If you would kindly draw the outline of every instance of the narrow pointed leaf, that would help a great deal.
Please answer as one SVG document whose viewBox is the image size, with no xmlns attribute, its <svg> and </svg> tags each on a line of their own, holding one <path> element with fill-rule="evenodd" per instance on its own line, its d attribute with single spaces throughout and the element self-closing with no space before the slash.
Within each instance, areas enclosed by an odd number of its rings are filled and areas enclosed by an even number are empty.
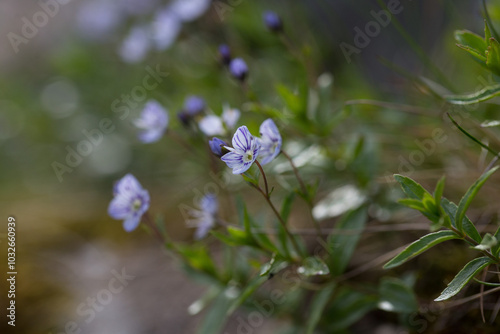
<svg viewBox="0 0 500 334">
<path fill-rule="evenodd" d="M 434 246 L 445 241 L 460 238 L 457 234 L 452 231 L 438 231 L 424 236 L 411 244 L 399 254 L 387 263 L 384 265 L 384 269 L 388 269 L 396 267 L 404 263 Z"/>
<path fill-rule="evenodd" d="M 428 192 L 419 184 L 410 178 L 401 175 L 395 174 L 394 177 L 400 184 L 405 194 L 412 199 L 421 200 L 424 198 L 424 194 Z"/>
<path fill-rule="evenodd" d="M 317 292 L 312 301 L 310 307 L 310 312 L 306 326 L 306 334 L 313 334 L 316 327 L 320 320 L 324 310 L 329 300 L 333 293 L 335 288 L 335 284 L 332 284 L 327 287 Z"/>
<path fill-rule="evenodd" d="M 463 219 L 465 216 L 467 210 L 475 196 L 482 186 L 486 181 L 499 167 L 499 166 L 491 169 L 482 175 L 468 190 L 464 196 L 461 200 L 458 206 L 455 219 L 458 231 L 463 231 L 462 224 Z"/>
<path fill-rule="evenodd" d="M 481 236 L 474 225 L 467 216 L 464 216 L 462 223 L 463 231 L 477 243 L 481 243 Z M 455 218 L 458 207 L 455 203 L 451 202 L 447 198 L 442 198 L 441 205 L 445 214 L 447 214 L 450 219 L 452 226 L 456 228 L 456 223 Z"/>
<path fill-rule="evenodd" d="M 473 49 L 480 53 L 484 53 L 487 47 L 486 42 L 484 38 L 470 31 L 466 30 L 456 30 L 454 36 L 455 34 L 455 40 L 460 44 Z"/>
<path fill-rule="evenodd" d="M 446 300 L 452 297 L 458 293 L 477 273 L 485 267 L 490 264 L 491 259 L 487 257 L 480 257 L 482 258 L 477 258 L 469 262 L 455 277 L 448 285 L 448 286 L 435 301 L 441 301 Z"/>
<path fill-rule="evenodd" d="M 500 95 L 500 84 L 489 86 L 471 94 L 459 95 L 450 95 L 444 97 L 449 103 L 459 105 L 468 105 L 477 103 L 488 100 Z"/>
</svg>

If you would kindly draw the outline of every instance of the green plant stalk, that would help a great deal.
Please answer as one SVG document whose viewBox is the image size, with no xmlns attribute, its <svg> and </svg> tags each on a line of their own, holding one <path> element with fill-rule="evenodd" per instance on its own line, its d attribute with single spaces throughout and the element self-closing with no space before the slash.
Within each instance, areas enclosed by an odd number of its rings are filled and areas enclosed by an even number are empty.
<svg viewBox="0 0 500 334">
<path fill-rule="evenodd" d="M 256 159 L 255 162 L 263 176 L 264 181 L 265 185 L 265 192 L 259 187 L 255 186 L 255 187 L 264 197 L 281 224 L 290 240 L 291 240 L 293 246 L 299 257 L 300 255 L 301 257 L 302 251 L 301 253 L 300 248 L 297 243 L 293 236 L 290 232 L 286 225 L 286 223 L 281 216 L 272 202 L 269 195 L 267 178 L 263 169 L 259 162 Z"/>
<path fill-rule="evenodd" d="M 475 246 L 480 245 L 477 242 L 464 233 L 461 232 L 452 226 L 448 227 L 459 236 L 463 239 L 472 244 Z M 481 250 L 481 254 L 482 253 L 496 262 L 494 263 L 499 263 L 500 261 L 500 259 L 496 257 L 492 254 L 486 250 Z"/>
</svg>

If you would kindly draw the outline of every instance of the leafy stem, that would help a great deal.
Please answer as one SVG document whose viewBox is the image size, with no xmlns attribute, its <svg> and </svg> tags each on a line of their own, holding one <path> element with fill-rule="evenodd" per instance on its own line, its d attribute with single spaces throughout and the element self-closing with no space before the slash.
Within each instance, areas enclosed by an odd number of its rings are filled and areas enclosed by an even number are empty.
<svg viewBox="0 0 500 334">
<path fill-rule="evenodd" d="M 459 236 L 471 244 L 475 246 L 477 246 L 480 244 L 467 235 L 465 233 L 461 232 L 454 227 L 452 226 L 448 227 Z M 496 257 L 488 251 L 486 250 L 481 250 L 481 254 L 482 253 L 492 259 L 495 263 L 499 263 L 500 262 L 500 258 Z"/>
</svg>

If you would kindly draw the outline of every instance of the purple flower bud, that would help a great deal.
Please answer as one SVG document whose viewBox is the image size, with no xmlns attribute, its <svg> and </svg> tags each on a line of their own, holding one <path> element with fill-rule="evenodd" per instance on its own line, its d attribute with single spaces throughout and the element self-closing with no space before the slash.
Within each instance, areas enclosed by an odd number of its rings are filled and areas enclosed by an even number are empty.
<svg viewBox="0 0 500 334">
<path fill-rule="evenodd" d="M 228 45 L 224 44 L 221 44 L 218 49 L 220 58 L 222 64 L 227 65 L 231 62 L 231 51 Z"/>
<path fill-rule="evenodd" d="M 216 156 L 220 157 L 224 154 L 226 154 L 223 151 L 223 146 L 227 146 L 228 144 L 222 140 L 216 137 L 213 137 L 212 140 L 209 141 L 209 145 L 211 150 Z"/>
<path fill-rule="evenodd" d="M 188 116 L 195 116 L 200 113 L 201 113 L 205 110 L 206 104 L 204 99 L 198 96 L 190 96 L 186 98 L 184 105 L 184 109 Z"/>
<path fill-rule="evenodd" d="M 243 59 L 239 58 L 235 58 L 230 62 L 229 66 L 229 70 L 232 75 L 232 76 L 241 81 L 244 81 L 248 73 L 248 69 L 247 65 Z"/>
<path fill-rule="evenodd" d="M 177 115 L 177 116 L 179 120 L 182 124 L 182 125 L 187 127 L 191 121 L 191 117 L 184 111 L 180 111 Z"/>
<path fill-rule="evenodd" d="M 263 13 L 263 20 L 265 24 L 268 29 L 274 32 L 279 32 L 283 30 L 283 25 L 281 19 L 278 15 L 278 14 L 272 11 L 267 11 Z"/>
</svg>

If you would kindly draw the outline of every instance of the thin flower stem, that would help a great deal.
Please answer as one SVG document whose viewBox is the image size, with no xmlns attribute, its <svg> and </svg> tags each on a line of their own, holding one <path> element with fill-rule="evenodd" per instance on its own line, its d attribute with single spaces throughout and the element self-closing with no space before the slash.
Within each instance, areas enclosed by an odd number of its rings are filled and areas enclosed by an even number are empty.
<svg viewBox="0 0 500 334">
<path fill-rule="evenodd" d="M 266 176 L 264 171 L 262 167 L 259 162 L 256 159 L 255 162 L 260 170 L 264 180 L 265 186 L 265 193 L 260 186 L 254 186 L 264 197 L 281 224 L 290 240 L 291 240 L 293 246 L 298 256 L 301 257 L 302 252 L 301 252 L 300 248 L 295 239 L 287 227 L 286 223 L 283 219 L 278 211 L 270 199 L 270 195 L 268 189 L 268 184 Z"/>
<path fill-rule="evenodd" d="M 265 173 L 260 163 L 256 160 L 255 161 L 255 162 L 259 169 L 263 177 L 264 182 L 265 186 L 265 191 L 266 197 L 269 197 L 269 192 L 267 178 Z"/>
<path fill-rule="evenodd" d="M 323 234 L 319 223 L 315 218 L 313 214 L 312 213 L 313 206 L 312 201 L 310 197 L 304 182 L 300 175 L 296 166 L 294 163 L 292 158 L 283 150 L 281 150 L 281 152 L 289 162 L 298 181 L 300 185 L 303 194 L 309 207 L 309 212 L 311 216 L 313 223 L 319 237 Z"/>
<path fill-rule="evenodd" d="M 155 232 L 155 234 L 159 241 L 163 244 L 165 243 L 165 239 L 161 232 L 159 231 L 157 226 L 154 223 L 151 218 L 148 211 L 143 216 L 144 223 L 151 229 Z"/>
</svg>

